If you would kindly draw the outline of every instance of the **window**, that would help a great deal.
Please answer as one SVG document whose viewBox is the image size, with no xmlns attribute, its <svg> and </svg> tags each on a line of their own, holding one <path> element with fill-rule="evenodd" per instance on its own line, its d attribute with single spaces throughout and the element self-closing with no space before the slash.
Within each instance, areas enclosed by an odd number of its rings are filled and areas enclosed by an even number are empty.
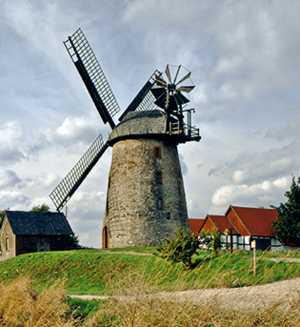
<svg viewBox="0 0 300 327">
<path fill-rule="evenodd" d="M 6 251 L 9 251 L 9 238 L 6 238 Z"/>
<path fill-rule="evenodd" d="M 162 198 L 157 198 L 157 209 L 160 210 L 164 210 L 164 199 Z"/>
<path fill-rule="evenodd" d="M 155 172 L 156 184 L 162 184 L 162 172 Z"/>
<path fill-rule="evenodd" d="M 161 159 L 161 148 L 160 146 L 156 146 L 155 148 L 154 146 L 154 158 L 157 159 Z"/>
</svg>

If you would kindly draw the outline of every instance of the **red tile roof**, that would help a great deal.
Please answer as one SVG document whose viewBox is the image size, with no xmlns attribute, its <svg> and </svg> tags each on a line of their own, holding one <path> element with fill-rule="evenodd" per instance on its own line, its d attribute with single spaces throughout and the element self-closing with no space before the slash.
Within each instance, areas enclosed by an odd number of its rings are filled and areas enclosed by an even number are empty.
<svg viewBox="0 0 300 327">
<path fill-rule="evenodd" d="M 225 214 L 225 217 L 231 209 L 235 212 L 253 236 L 262 236 L 273 237 L 275 236 L 271 222 L 277 219 L 277 209 L 252 208 L 240 207 L 234 206 L 230 206 Z"/>
<path fill-rule="evenodd" d="M 203 224 L 205 220 L 206 219 L 189 219 L 190 229 L 191 229 L 193 233 L 197 233 L 197 235 L 199 231 L 203 225 Z"/>
<path fill-rule="evenodd" d="M 206 215 L 209 216 L 214 223 L 216 223 L 217 226 L 220 232 L 223 233 L 227 229 L 229 233 L 230 231 L 231 228 L 232 230 L 232 234 L 236 235 L 237 234 L 238 234 L 234 227 L 232 225 L 229 221 L 225 216 L 213 215 Z"/>
</svg>

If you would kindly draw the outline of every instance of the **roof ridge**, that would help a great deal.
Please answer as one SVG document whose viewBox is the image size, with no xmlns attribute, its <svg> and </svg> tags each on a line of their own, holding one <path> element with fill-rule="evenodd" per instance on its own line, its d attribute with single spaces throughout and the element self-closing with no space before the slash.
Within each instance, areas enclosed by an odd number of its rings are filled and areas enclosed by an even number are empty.
<svg viewBox="0 0 300 327">
<path fill-rule="evenodd" d="M 231 207 L 236 208 L 252 209 L 259 210 L 275 210 L 277 209 L 269 208 L 261 208 L 251 207 L 237 206 L 230 205 Z"/>
</svg>

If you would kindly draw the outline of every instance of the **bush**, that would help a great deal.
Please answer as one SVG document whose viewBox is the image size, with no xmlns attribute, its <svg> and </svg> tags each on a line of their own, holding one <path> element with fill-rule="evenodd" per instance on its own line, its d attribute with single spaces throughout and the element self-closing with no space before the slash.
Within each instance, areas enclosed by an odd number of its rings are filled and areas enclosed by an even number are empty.
<svg viewBox="0 0 300 327">
<path fill-rule="evenodd" d="M 203 230 L 200 235 L 200 242 L 203 247 L 211 251 L 212 251 L 212 255 L 213 257 L 217 256 L 218 251 L 221 249 L 222 245 L 221 235 L 220 231 L 216 228 L 215 228 L 211 231 Z"/>
<path fill-rule="evenodd" d="M 159 256 L 168 260 L 174 263 L 183 262 L 186 267 L 191 268 L 191 262 L 192 256 L 196 253 L 199 248 L 199 242 L 197 234 L 193 233 L 188 229 L 181 228 L 177 228 L 172 239 L 168 240 L 169 239 L 163 239 L 163 244 L 157 247 L 157 251 L 159 252 Z"/>
</svg>

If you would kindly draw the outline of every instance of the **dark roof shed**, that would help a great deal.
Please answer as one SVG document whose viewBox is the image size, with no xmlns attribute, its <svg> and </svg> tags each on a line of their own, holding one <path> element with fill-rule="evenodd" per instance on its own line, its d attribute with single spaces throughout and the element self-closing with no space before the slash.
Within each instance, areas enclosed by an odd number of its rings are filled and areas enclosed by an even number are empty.
<svg viewBox="0 0 300 327">
<path fill-rule="evenodd" d="M 4 212 L 15 235 L 72 235 L 73 232 L 64 214 L 63 213 L 49 212 L 37 212 L 11 211 L 9 210 Z"/>
</svg>

